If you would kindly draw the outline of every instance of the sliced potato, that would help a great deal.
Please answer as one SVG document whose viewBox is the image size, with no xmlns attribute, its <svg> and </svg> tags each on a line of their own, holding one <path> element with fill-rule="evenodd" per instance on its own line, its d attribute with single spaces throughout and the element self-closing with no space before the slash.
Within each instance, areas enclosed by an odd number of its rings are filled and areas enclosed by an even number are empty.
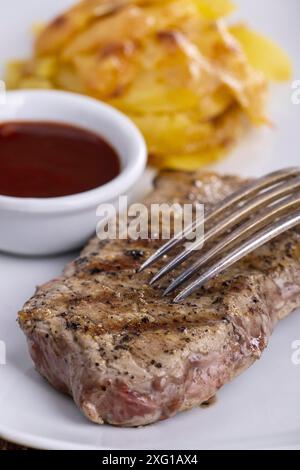
<svg viewBox="0 0 300 470">
<path fill-rule="evenodd" d="M 224 154 L 238 140 L 250 121 L 254 124 L 264 124 L 267 120 L 264 112 L 268 78 L 279 80 L 290 77 L 291 67 L 285 54 L 270 41 L 241 25 L 229 28 L 223 18 L 235 8 L 230 0 L 83 0 L 46 26 L 37 36 L 34 55 L 29 61 L 11 63 L 7 72 L 7 84 L 9 88 L 35 87 L 40 88 L 57 88 L 85 94 L 109 103 L 121 110 L 134 120 L 145 136 L 152 162 L 161 167 L 186 168 L 192 169 L 215 159 Z"/>
<path fill-rule="evenodd" d="M 197 121 L 193 113 L 177 113 L 166 115 L 129 115 L 141 130 L 146 138 L 150 154 L 156 158 L 151 161 L 161 161 L 160 166 L 164 166 L 165 158 L 181 155 L 205 155 L 211 157 L 210 150 L 222 147 L 224 151 L 232 146 L 246 130 L 249 124 L 242 112 L 238 107 L 230 107 L 223 115 L 211 120 L 205 122 Z"/>
<path fill-rule="evenodd" d="M 205 18 L 209 20 L 216 20 L 223 17 L 228 15 L 234 11 L 235 7 L 234 3 L 229 0 L 194 0 L 201 14 Z"/>
<path fill-rule="evenodd" d="M 231 27 L 230 30 L 231 34 L 239 41 L 251 65 L 256 69 L 261 70 L 268 79 L 276 81 L 285 81 L 290 79 L 292 75 L 292 65 L 290 59 L 283 49 L 271 40 L 242 24 L 238 24 Z"/>
<path fill-rule="evenodd" d="M 154 155 L 150 155 L 149 160 L 150 165 L 163 169 L 168 168 L 176 170 L 187 170 L 191 171 L 195 170 L 204 165 L 210 164 L 224 156 L 225 150 L 223 147 L 217 147 L 213 148 L 209 148 L 200 152 L 196 154 L 186 154 L 167 156 L 160 157 Z"/>
</svg>

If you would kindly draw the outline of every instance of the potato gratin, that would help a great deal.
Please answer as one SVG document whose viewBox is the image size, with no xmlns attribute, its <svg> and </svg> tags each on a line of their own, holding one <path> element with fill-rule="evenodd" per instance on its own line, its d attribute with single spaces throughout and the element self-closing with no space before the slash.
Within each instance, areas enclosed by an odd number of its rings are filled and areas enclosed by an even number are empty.
<svg viewBox="0 0 300 470">
<path fill-rule="evenodd" d="M 33 58 L 24 62 L 11 62 L 7 72 L 7 83 L 9 88 L 56 88 L 86 94 L 109 103 L 126 113 L 141 129 L 148 143 L 150 162 L 160 167 L 192 169 L 219 157 L 237 140 L 250 123 L 257 125 L 267 122 L 264 110 L 265 100 L 269 79 L 284 80 L 289 78 L 291 71 L 290 63 L 282 50 L 271 42 L 241 24 L 229 26 L 223 18 L 233 10 L 233 5 L 227 0 L 114 0 L 84 0 L 54 20 L 39 33 L 36 39 Z"/>
</svg>

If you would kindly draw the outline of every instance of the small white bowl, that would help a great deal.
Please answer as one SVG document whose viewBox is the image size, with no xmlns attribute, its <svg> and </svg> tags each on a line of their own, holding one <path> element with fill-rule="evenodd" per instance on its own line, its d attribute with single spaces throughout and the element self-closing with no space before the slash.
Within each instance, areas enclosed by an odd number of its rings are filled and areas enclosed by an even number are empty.
<svg viewBox="0 0 300 470">
<path fill-rule="evenodd" d="M 44 255 L 55 254 L 78 248 L 94 233 L 99 220 L 96 216 L 97 206 L 102 203 L 116 204 L 119 196 L 126 194 L 133 188 L 145 169 L 147 153 L 145 143 L 141 134 L 134 124 L 125 116 L 110 106 L 93 99 L 76 94 L 57 91 L 25 91 L 7 92 L 6 102 L 0 105 L 0 122 L 19 121 L 44 121 L 71 124 L 96 133 L 109 142 L 118 153 L 121 164 L 121 172 L 116 178 L 98 188 L 74 195 L 51 198 L 19 198 L 0 195 L 0 250 L 23 255 Z"/>
</svg>

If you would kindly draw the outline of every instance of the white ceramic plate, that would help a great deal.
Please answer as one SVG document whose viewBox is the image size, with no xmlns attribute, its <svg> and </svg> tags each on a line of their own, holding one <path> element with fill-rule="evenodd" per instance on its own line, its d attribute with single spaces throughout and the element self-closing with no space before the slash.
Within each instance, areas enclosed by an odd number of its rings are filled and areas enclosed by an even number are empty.
<svg viewBox="0 0 300 470">
<path fill-rule="evenodd" d="M 90 424 L 80 413 L 70 399 L 56 392 L 36 374 L 28 355 L 24 338 L 16 323 L 16 313 L 26 299 L 32 295 L 36 284 L 41 283 L 57 275 L 72 255 L 53 258 L 34 259 L 13 257 L 2 254 L 0 258 L 0 340 L 5 342 L 7 352 L 6 365 L 0 365 L 0 433 L 4 438 L 34 447 L 52 449 L 193 449 L 300 448 L 300 403 L 299 399 L 300 383 L 300 366 L 292 363 L 292 343 L 300 338 L 300 312 L 296 312 L 280 324 L 272 338 L 268 348 L 259 362 L 219 392 L 217 403 L 208 409 L 195 409 L 181 414 L 173 419 L 140 429 L 121 429 Z M 264 130 L 256 131 L 225 161 L 218 166 L 219 170 L 247 175 L 256 175 L 279 167 L 299 164 L 300 107 L 291 103 L 291 83 L 275 90 L 270 107 L 271 116 L 278 127 L 276 131 Z M 73 0 L 8 0 L 0 0 L 0 67 L 10 58 L 28 53 L 30 49 L 30 28 L 34 22 L 45 20 L 71 4 Z M 273 37 L 287 49 L 294 60 L 296 78 L 300 79 L 299 30 L 300 4 L 298 0 L 245 0 L 238 2 L 241 6 L 239 15 L 261 30 Z"/>
</svg>

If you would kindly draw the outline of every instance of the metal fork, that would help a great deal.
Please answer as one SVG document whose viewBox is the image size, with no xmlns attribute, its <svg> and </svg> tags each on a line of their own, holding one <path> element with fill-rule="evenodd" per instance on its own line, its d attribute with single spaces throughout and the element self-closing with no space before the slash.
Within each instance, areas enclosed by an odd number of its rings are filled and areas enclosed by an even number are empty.
<svg viewBox="0 0 300 470">
<path fill-rule="evenodd" d="M 176 268 L 194 254 L 204 244 L 200 257 L 189 267 L 173 280 L 165 291 L 164 296 L 170 293 L 194 276 L 199 275 L 172 300 L 176 303 L 180 302 L 211 279 L 221 273 L 239 260 L 259 247 L 300 223 L 300 168 L 295 167 L 273 172 L 246 185 L 226 198 L 212 209 L 202 218 L 196 220 L 159 249 L 141 266 L 140 272 L 153 264 L 176 247 L 183 244 L 194 230 L 204 223 L 208 230 L 202 239 L 189 244 L 165 266 L 157 272 L 150 282 L 151 285 Z M 207 251 L 206 247 L 209 241 L 211 247 Z"/>
</svg>

